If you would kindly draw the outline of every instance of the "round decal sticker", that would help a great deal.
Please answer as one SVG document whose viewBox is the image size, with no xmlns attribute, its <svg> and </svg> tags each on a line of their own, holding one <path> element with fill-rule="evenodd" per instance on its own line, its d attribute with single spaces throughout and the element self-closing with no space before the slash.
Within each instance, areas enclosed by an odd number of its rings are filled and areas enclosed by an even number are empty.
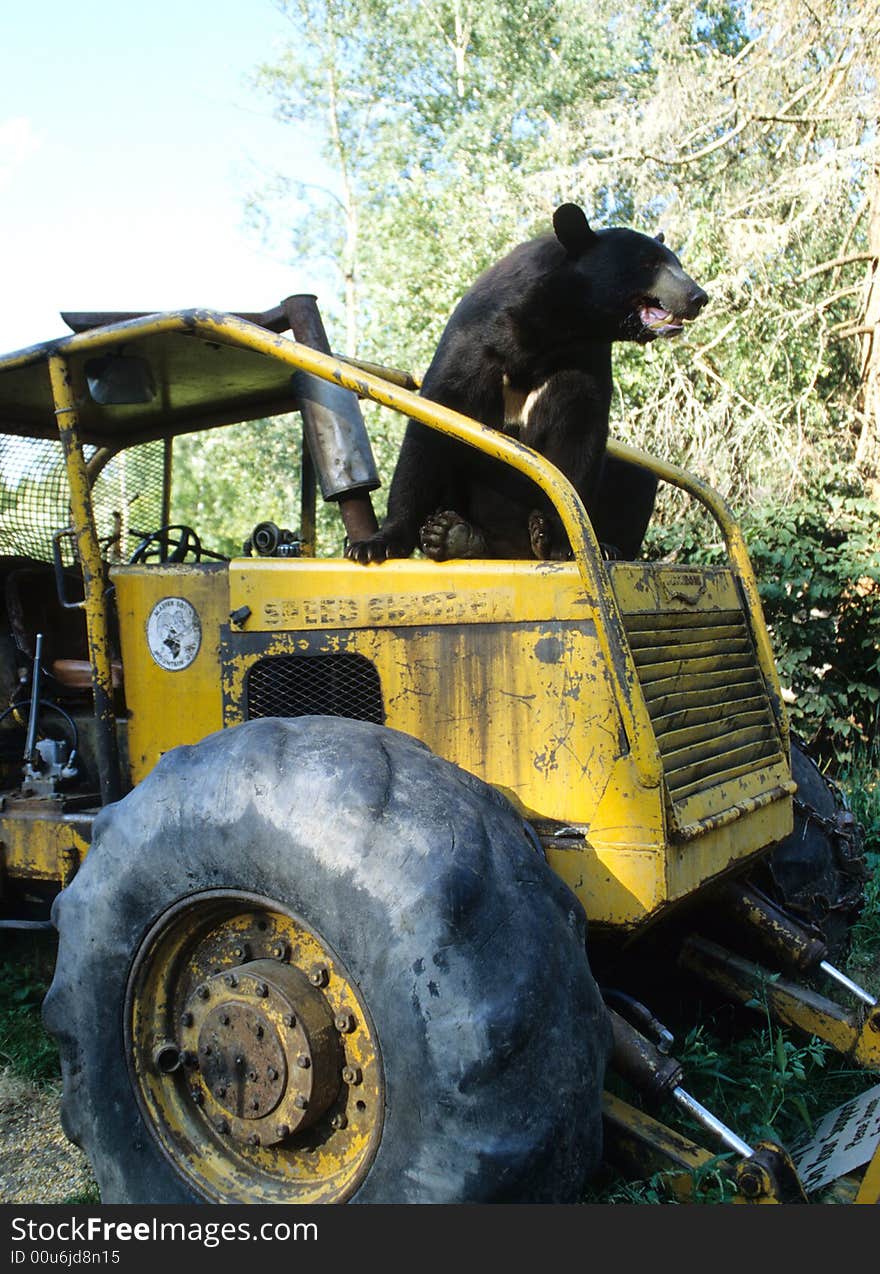
<svg viewBox="0 0 880 1274">
<path fill-rule="evenodd" d="M 198 654 L 201 641 L 201 625 L 197 611 L 188 600 L 178 597 L 168 597 L 158 602 L 153 608 L 147 621 L 146 632 L 149 649 L 154 660 L 161 668 L 171 671 L 180 671 L 190 666 Z"/>
</svg>

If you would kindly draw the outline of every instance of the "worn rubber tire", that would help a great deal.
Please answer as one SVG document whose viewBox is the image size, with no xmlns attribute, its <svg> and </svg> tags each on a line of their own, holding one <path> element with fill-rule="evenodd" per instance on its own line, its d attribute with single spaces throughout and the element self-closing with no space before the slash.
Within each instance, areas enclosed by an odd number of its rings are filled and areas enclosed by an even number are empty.
<svg viewBox="0 0 880 1274">
<path fill-rule="evenodd" d="M 866 874 L 861 849 L 861 829 L 854 828 L 851 849 L 836 834 L 805 814 L 796 803 L 793 832 L 775 847 L 759 870 L 756 879 L 769 894 L 795 915 L 818 929 L 826 943 L 831 961 L 844 962 L 849 949 L 851 930 L 863 907 Z M 835 789 L 824 777 L 799 739 L 792 738 L 791 754 L 792 774 L 798 785 L 797 801 L 825 819 L 834 821 L 843 808 Z"/>
<path fill-rule="evenodd" d="M 133 1094 L 122 1041 L 127 976 L 135 953 L 159 915 L 196 889 L 244 889 L 275 900 L 311 923 L 346 963 L 375 1022 L 384 1068 L 386 1107 L 380 1145 L 353 1202 L 576 1202 L 601 1153 L 600 1095 L 609 1042 L 607 1017 L 585 955 L 585 919 L 579 902 L 549 868 L 508 800 L 404 734 L 367 723 L 326 717 L 257 720 L 165 754 L 152 773 L 123 800 L 100 813 L 87 860 L 52 912 L 61 939 L 56 974 L 44 1006 L 44 1023 L 60 1044 L 64 1085 L 62 1118 L 66 1134 L 89 1154 L 104 1202 L 174 1203 L 194 1201 L 194 1191 L 162 1153 Z"/>
</svg>

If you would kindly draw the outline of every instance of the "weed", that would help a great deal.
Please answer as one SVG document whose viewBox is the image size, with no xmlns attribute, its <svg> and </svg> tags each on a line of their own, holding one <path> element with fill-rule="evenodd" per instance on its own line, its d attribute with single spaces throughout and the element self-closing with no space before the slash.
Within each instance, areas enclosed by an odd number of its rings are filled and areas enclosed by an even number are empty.
<svg viewBox="0 0 880 1274">
<path fill-rule="evenodd" d="M 38 1082 L 60 1078 L 60 1068 L 57 1047 L 41 1026 L 40 1009 L 51 978 L 47 965 L 45 950 L 37 942 L 29 945 L 18 944 L 19 950 L 13 952 L 13 944 L 5 945 L 4 955 L 11 955 L 0 963 L 0 1064 L 22 1079 Z"/>
</svg>

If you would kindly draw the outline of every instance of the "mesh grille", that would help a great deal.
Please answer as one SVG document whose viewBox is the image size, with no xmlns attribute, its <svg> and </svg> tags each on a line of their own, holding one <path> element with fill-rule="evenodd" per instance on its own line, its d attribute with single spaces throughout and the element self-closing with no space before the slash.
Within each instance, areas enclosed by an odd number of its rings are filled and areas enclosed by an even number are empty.
<svg viewBox="0 0 880 1274">
<path fill-rule="evenodd" d="M 777 731 L 744 616 L 738 610 L 697 613 L 668 612 L 624 615 L 624 621 L 661 755 L 669 794 L 673 802 L 681 802 L 712 786 L 739 777 L 783 759 Z"/>
<path fill-rule="evenodd" d="M 335 654 L 329 655 L 275 656 L 261 660 L 250 669 L 247 680 L 247 719 L 270 716 L 293 717 L 308 715 L 330 715 L 384 724 L 385 716 L 378 673 L 370 661 L 358 654 Z"/>
<path fill-rule="evenodd" d="M 70 525 L 68 485 L 62 447 L 59 440 L 32 439 L 0 434 L 0 554 L 25 556 L 45 561 L 52 561 L 52 533 Z M 160 441 L 129 448 L 113 457 L 99 472 L 92 489 L 93 509 L 99 537 L 106 542 L 122 530 L 122 549 L 110 550 L 111 560 L 127 560 L 125 536 L 131 524 L 140 529 L 152 530 L 161 524 L 164 444 Z M 87 447 L 84 452 L 88 462 L 95 454 L 95 447 Z"/>
</svg>

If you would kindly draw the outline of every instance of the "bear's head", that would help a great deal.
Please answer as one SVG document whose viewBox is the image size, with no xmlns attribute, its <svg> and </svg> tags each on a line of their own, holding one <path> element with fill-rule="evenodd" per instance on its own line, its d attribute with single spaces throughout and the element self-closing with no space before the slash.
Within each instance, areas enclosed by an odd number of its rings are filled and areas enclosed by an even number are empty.
<svg viewBox="0 0 880 1274">
<path fill-rule="evenodd" d="M 629 340 L 646 343 L 660 336 L 671 337 L 681 332 L 685 322 L 693 320 L 708 301 L 707 295 L 683 269 L 677 257 L 664 244 L 662 234 L 654 238 L 629 229 L 617 228 L 593 231 L 582 209 L 572 204 L 564 204 L 554 212 L 553 223 L 556 238 L 565 250 L 565 267 L 577 284 L 579 309 L 594 335 L 610 340 Z"/>
</svg>

